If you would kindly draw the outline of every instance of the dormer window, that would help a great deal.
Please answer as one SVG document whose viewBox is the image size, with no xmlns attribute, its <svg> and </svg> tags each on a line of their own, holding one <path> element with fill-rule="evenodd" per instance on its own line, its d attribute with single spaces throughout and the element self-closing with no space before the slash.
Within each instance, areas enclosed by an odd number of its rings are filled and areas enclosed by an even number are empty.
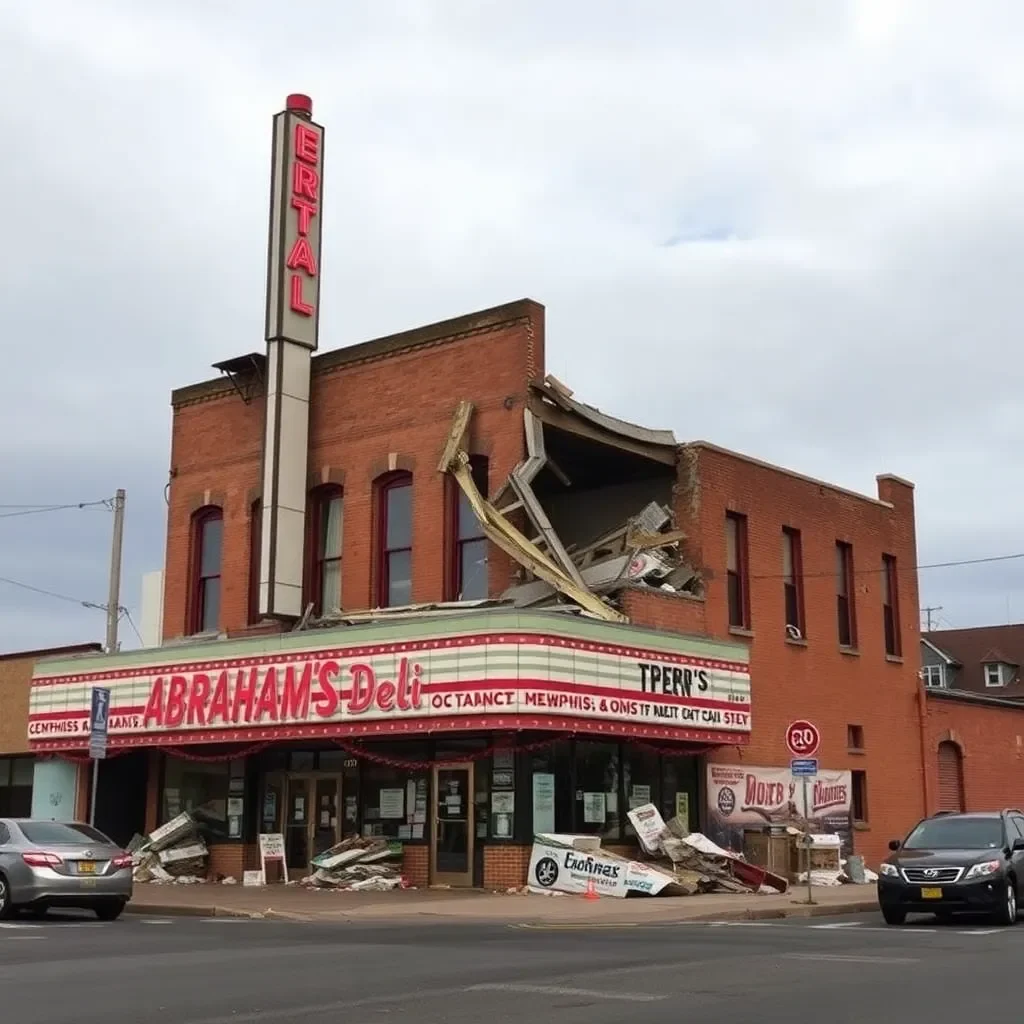
<svg viewBox="0 0 1024 1024">
<path fill-rule="evenodd" d="M 1005 666 L 1001 663 L 985 663 L 984 668 L 985 686 L 991 688 L 1004 686 L 1006 683 L 1006 678 Z"/>
<path fill-rule="evenodd" d="M 926 688 L 930 688 L 937 689 L 945 687 L 944 670 L 944 665 L 927 665 L 923 667 L 922 677 Z"/>
</svg>

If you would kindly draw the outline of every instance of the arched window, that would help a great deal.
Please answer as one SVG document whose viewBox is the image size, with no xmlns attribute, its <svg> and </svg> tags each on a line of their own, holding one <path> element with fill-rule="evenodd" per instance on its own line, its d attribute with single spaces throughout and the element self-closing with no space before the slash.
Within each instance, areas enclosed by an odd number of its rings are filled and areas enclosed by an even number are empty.
<svg viewBox="0 0 1024 1024">
<path fill-rule="evenodd" d="M 489 594 L 488 571 L 488 553 L 489 543 L 466 495 L 453 479 L 449 478 L 451 541 L 449 548 L 448 587 L 450 598 L 454 600 L 475 600 L 487 598 Z M 488 497 L 488 458 L 474 454 L 469 462 L 475 486 L 484 498 Z"/>
<path fill-rule="evenodd" d="M 310 568 L 307 599 L 313 602 L 315 615 L 323 615 L 337 611 L 341 607 L 342 587 L 343 514 L 344 510 L 342 489 L 334 484 L 315 489 L 310 496 L 308 521 L 310 532 L 308 547 L 310 555 Z"/>
<path fill-rule="evenodd" d="M 250 531 L 249 540 L 249 576 L 248 623 L 252 625 L 257 623 L 261 620 L 259 596 L 260 568 L 262 534 L 262 513 L 261 502 L 258 498 L 251 504 L 249 526 Z"/>
<path fill-rule="evenodd" d="M 216 632 L 220 627 L 221 593 L 221 574 L 223 539 L 223 513 L 221 507 L 209 506 L 198 511 L 193 518 L 192 541 L 193 565 L 189 626 L 189 633 Z"/>
<path fill-rule="evenodd" d="M 939 810 L 957 812 L 963 812 L 965 807 L 962 752 L 958 744 L 949 739 L 938 744 L 938 786 Z"/>
<path fill-rule="evenodd" d="M 412 474 L 401 472 L 386 476 L 378 485 L 377 545 L 378 549 L 377 602 L 378 607 L 392 607 L 410 604 L 412 600 L 411 576 L 412 562 Z"/>
</svg>

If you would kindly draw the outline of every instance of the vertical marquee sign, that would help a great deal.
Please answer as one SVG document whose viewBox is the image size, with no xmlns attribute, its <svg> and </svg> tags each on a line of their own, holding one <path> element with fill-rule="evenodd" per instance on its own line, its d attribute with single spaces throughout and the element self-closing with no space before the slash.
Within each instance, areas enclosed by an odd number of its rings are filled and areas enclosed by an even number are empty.
<svg viewBox="0 0 1024 1024">
<path fill-rule="evenodd" d="M 308 97 L 295 94 L 288 97 L 285 110 L 275 116 L 273 124 L 273 154 L 266 325 L 266 342 L 290 342 L 315 351 L 318 345 L 322 219 L 322 189 L 324 128 L 312 121 L 312 103 Z"/>
<path fill-rule="evenodd" d="M 306 95 L 289 95 L 285 109 L 274 117 L 266 314 L 267 370 L 267 396 L 262 478 L 262 512 L 258 610 L 263 618 L 295 619 L 302 614 L 302 578 L 308 447 L 311 358 L 318 345 L 320 301 L 324 128 L 312 121 L 312 101 Z"/>
</svg>

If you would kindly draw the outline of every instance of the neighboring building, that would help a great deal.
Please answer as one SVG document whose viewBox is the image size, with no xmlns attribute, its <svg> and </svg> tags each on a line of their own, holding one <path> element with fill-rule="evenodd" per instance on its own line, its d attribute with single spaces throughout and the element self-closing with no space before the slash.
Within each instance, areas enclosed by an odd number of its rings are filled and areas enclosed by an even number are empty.
<svg viewBox="0 0 1024 1024">
<path fill-rule="evenodd" d="M 79 784 L 78 763 L 64 757 L 38 756 L 32 751 L 29 739 L 30 683 L 38 659 L 57 656 L 66 657 L 102 651 L 100 644 L 77 645 L 0 654 L 0 816 L 31 816 L 70 821 L 86 812 L 79 799 L 85 792 Z"/>
<path fill-rule="evenodd" d="M 924 632 L 921 639 L 922 679 L 927 689 L 944 689 L 972 692 L 1009 700 L 1024 700 L 1024 683 L 1021 678 L 1021 665 L 1024 660 L 1024 624 L 1003 625 Z"/>
<path fill-rule="evenodd" d="M 299 96 L 292 109 L 278 116 L 267 350 L 218 363 L 222 376 L 174 391 L 166 558 L 163 573 L 163 645 L 130 652 L 51 659 L 36 667 L 29 730 L 34 751 L 81 756 L 87 744 L 89 693 L 94 684 L 111 687 L 110 756 L 100 772 L 97 824 L 122 841 L 189 809 L 205 826 L 215 870 L 234 875 L 257 864 L 257 835 L 282 832 L 291 865 L 303 871 L 313 855 L 353 831 L 400 840 L 410 881 L 503 887 L 524 882 L 531 840 L 537 831 L 591 832 L 607 846 L 636 849 L 626 811 L 649 801 L 718 836 L 785 816 L 801 795 L 789 772 L 785 733 L 793 719 L 811 718 L 823 734 L 810 813 L 841 829 L 870 861 L 925 811 L 932 767 L 921 751 L 927 725 L 916 655 L 919 642 L 913 485 L 880 475 L 875 498 L 860 495 L 709 444 L 626 423 L 581 402 L 545 372 L 545 309 L 528 299 L 316 356 L 318 233 L 309 218 L 319 202 L 320 138 Z"/>
</svg>

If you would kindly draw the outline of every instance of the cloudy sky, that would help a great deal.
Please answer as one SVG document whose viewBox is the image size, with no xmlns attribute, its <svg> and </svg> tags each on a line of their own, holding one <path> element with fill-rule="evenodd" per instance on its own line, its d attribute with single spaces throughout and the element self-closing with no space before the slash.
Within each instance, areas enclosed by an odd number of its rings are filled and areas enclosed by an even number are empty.
<svg viewBox="0 0 1024 1024">
<path fill-rule="evenodd" d="M 1024 4 L 978 0 L 634 0 L 306 0 L 299 16 L 268 0 L 0 0 L 0 121 L 5 245 L 0 250 L 4 366 L 0 397 L 0 651 L 103 639 L 103 614 L 79 603 L 105 601 L 111 515 L 100 507 L 26 514 L 27 507 L 95 501 L 128 490 L 123 599 L 137 622 L 141 574 L 162 564 L 171 388 L 210 376 L 210 363 L 262 345 L 270 121 L 289 91 L 309 92 L 328 131 L 322 348 L 336 347 L 529 295 L 548 306 L 548 368 L 598 406 L 688 439 L 704 438 L 873 494 L 876 472 L 894 472 L 916 481 L 921 564 L 1024 551 L 1017 527 L 1024 484 L 1015 481 L 1024 434 L 1018 316 L 1024 253 Z M 922 572 L 922 603 L 940 606 L 943 626 L 1024 620 L 1024 559 Z"/>
</svg>

